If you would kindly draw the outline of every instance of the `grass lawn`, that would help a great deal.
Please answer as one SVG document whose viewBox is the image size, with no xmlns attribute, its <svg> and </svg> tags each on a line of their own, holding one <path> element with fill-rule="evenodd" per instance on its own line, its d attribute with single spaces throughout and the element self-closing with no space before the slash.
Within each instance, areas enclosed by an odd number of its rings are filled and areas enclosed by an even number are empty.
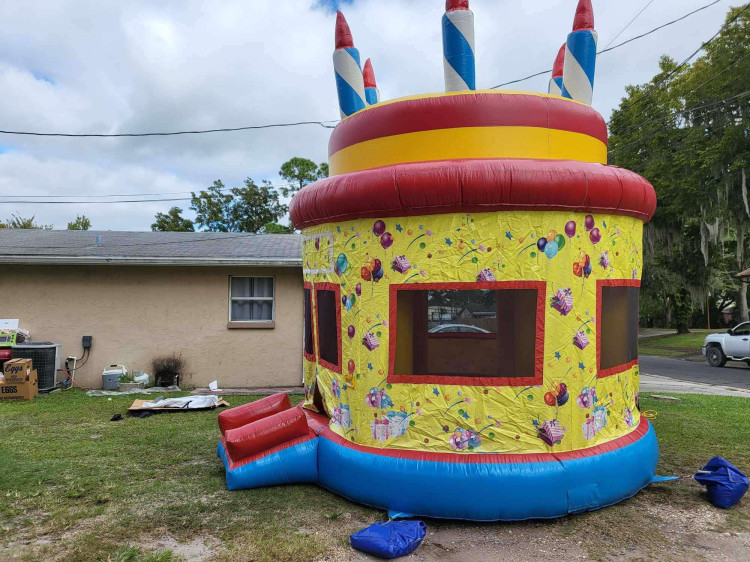
<svg viewBox="0 0 750 562">
<path fill-rule="evenodd" d="M 215 412 L 177 413 L 109 422 L 113 413 L 124 413 L 133 397 L 93 398 L 75 390 L 42 396 L 31 402 L 0 402 L 0 530 L 0 560 L 115 560 L 123 562 L 142 560 L 272 560 L 349 559 L 348 534 L 384 517 L 383 512 L 356 505 L 317 487 L 299 485 L 228 493 L 221 464 L 214 454 L 218 433 Z M 652 485 L 630 500 L 600 511 L 543 522 L 492 524 L 427 521 L 429 534 L 416 559 L 493 559 L 503 552 L 517 560 L 538 558 L 546 546 L 571 557 L 661 559 L 707 558 L 716 549 L 730 559 L 750 558 L 750 497 L 729 512 L 715 509 L 704 500 L 701 487 L 690 479 Z M 743 398 L 685 395 L 681 405 L 642 399 L 642 408 L 659 410 L 654 424 L 661 444 L 660 474 L 690 475 L 714 454 L 725 456 L 746 473 L 750 467 L 750 403 Z M 248 397 L 228 397 L 233 406 L 252 400 Z"/>
<path fill-rule="evenodd" d="M 647 337 L 639 338 L 638 345 L 639 354 L 644 355 L 653 355 L 677 358 L 702 357 L 701 350 L 706 334 L 715 333 L 719 330 L 691 330 L 690 334 L 673 334 L 662 336 Z"/>
</svg>

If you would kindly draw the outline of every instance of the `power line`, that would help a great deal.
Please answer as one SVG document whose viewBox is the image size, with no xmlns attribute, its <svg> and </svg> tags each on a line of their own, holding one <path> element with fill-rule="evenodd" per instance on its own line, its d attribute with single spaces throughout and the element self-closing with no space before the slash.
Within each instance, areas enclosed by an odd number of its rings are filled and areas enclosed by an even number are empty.
<svg viewBox="0 0 750 562">
<path fill-rule="evenodd" d="M 62 201 L 48 200 L 40 200 L 41 198 L 50 197 L 64 197 L 61 195 L 33 195 L 29 196 L 17 195 L 0 195 L 0 198 L 9 198 L 11 197 L 40 198 L 35 200 L 0 200 L 0 204 L 78 204 L 82 205 L 95 204 L 141 203 L 150 202 L 167 202 L 192 201 L 192 197 L 188 198 L 171 198 L 116 200 L 101 200 L 97 201 L 81 200 Z M 82 198 L 87 197 L 122 197 L 142 195 L 143 196 L 150 196 L 161 195 L 158 193 L 146 193 L 142 194 L 108 195 L 67 195 L 66 197 Z M 296 188 L 296 185 L 272 185 L 273 188 Z M 176 194 L 185 193 L 200 193 L 208 190 L 202 189 L 194 192 L 171 192 Z M 222 192 L 235 188 L 226 187 L 218 190 Z M 163 194 L 169 194 L 168 191 Z"/>
<path fill-rule="evenodd" d="M 204 134 L 213 133 L 230 132 L 311 125 L 318 125 L 325 128 L 335 128 L 327 123 L 338 123 L 338 120 L 330 120 L 326 121 L 305 121 L 236 127 L 196 130 L 189 130 L 166 132 L 94 134 L 92 133 L 53 133 L 5 130 L 0 130 L 0 134 L 49 137 L 87 138 L 153 137 Z M 683 20 L 692 15 L 708 8 L 720 2 L 722 0 L 715 0 L 676 19 L 661 25 L 649 31 L 622 42 L 614 46 L 608 46 L 596 54 L 600 55 L 612 51 L 638 39 L 645 37 L 659 30 Z M 517 83 L 551 72 L 551 68 L 525 77 L 503 83 L 489 88 L 494 89 Z M 628 28 L 653 1 L 651 0 L 615 37 L 612 41 Z"/>
<path fill-rule="evenodd" d="M 164 136 L 191 135 L 225 132 L 231 132 L 274 128 L 291 127 L 305 125 L 318 125 L 325 128 L 335 128 L 325 123 L 337 123 L 339 120 L 329 120 L 327 121 L 306 121 L 248 126 L 229 128 L 223 128 L 199 130 L 190 130 L 166 132 L 130 133 L 97 134 L 59 133 L 51 133 L 5 130 L 0 130 L 0 134 L 52 137 L 87 138 L 143 137 Z"/>
<path fill-rule="evenodd" d="M 652 4 L 654 0 L 650 0 L 620 31 L 615 35 L 605 47 L 606 50 L 633 22 Z"/>
<path fill-rule="evenodd" d="M 64 197 L 79 198 L 98 198 L 121 197 L 132 197 L 170 195 L 191 194 L 209 190 L 206 188 L 189 191 L 182 191 L 146 193 L 101 194 L 89 194 L 85 195 L 71 194 L 65 194 L 55 195 L 51 194 L 45 195 L 8 195 L 0 194 L 0 198 L 60 198 Z M 290 184 L 278 185 L 272 184 L 273 189 L 296 188 L 296 184 Z M 226 187 L 226 186 L 217 190 L 221 192 L 232 190 L 235 187 Z"/>
<path fill-rule="evenodd" d="M 158 246 L 162 246 L 176 244 L 192 244 L 230 240 L 244 238 L 253 235 L 260 236 L 266 234 L 256 233 L 221 233 L 209 231 L 195 231 L 194 234 L 206 234 L 210 235 L 217 234 L 226 234 L 226 236 L 219 237 L 209 236 L 200 239 L 184 240 L 174 240 L 158 242 L 148 242 L 128 244 L 120 244 L 103 242 L 98 244 L 95 242 L 87 247 L 100 247 L 104 249 L 111 248 L 139 247 Z M 95 240 L 98 236 L 117 233 L 119 231 L 78 231 L 87 233 L 94 235 Z M 45 250 L 52 249 L 70 249 L 70 245 L 65 246 L 44 246 L 41 248 Z M 0 245 L 0 248 L 13 248 L 17 249 L 18 245 Z M 175 234 L 184 234 L 182 233 L 172 233 Z"/>
<path fill-rule="evenodd" d="M 615 154 L 619 152 L 619 151 L 632 145 L 643 141 L 662 131 L 659 128 L 653 131 L 623 145 L 621 145 L 613 149 L 608 150 L 608 154 Z"/>
<path fill-rule="evenodd" d="M 671 112 L 664 116 L 647 120 L 632 126 L 628 130 L 634 129 L 653 122 L 661 122 L 675 115 L 679 115 L 693 111 L 710 107 L 745 97 L 750 95 L 750 89 L 739 94 L 704 104 L 689 107 Z M 626 147 L 646 139 L 660 131 L 656 130 L 651 132 L 625 144 L 612 148 L 607 152 L 616 152 Z"/>
<path fill-rule="evenodd" d="M 681 21 L 694 14 L 704 10 L 720 2 L 722 0 L 714 0 L 713 2 L 703 6 L 676 19 L 661 25 L 649 31 L 626 40 L 612 47 L 606 48 L 596 54 L 602 54 L 616 49 L 629 43 L 644 37 L 680 21 Z"/>
<path fill-rule="evenodd" d="M 692 53 L 671 71 L 666 74 L 662 79 L 647 90 L 637 98 L 623 105 L 618 109 L 621 111 L 630 107 L 641 100 L 645 98 L 658 88 L 666 83 L 667 80 L 675 74 L 689 62 L 694 57 L 702 50 L 713 42 L 722 32 L 726 28 L 739 18 L 750 6 L 750 4 L 746 4 L 743 9 L 739 11 L 736 15 L 722 25 L 720 28 L 711 38 L 704 42 Z M 607 122 L 607 126 L 611 123 L 612 119 Z"/>
<path fill-rule="evenodd" d="M 745 54 L 722 69 L 713 74 L 703 82 L 694 88 L 684 93 L 679 94 L 682 98 L 686 98 L 690 94 L 695 92 L 707 84 L 712 82 L 715 77 L 723 73 L 730 68 L 734 66 L 749 56 L 750 52 Z M 661 119 L 651 119 L 628 127 L 624 129 L 617 131 L 617 134 L 624 134 L 647 123 Z M 742 75 L 738 75 L 732 80 L 727 83 L 727 86 L 732 85 L 743 77 Z M 679 110 L 683 112 L 687 110 Z"/>
<path fill-rule="evenodd" d="M 674 20 L 670 21 L 642 34 L 638 35 L 611 47 L 606 48 L 596 54 L 599 55 L 612 51 L 629 43 L 647 36 L 657 31 L 683 20 L 692 15 L 708 8 L 720 2 L 722 0 L 714 0 L 714 1 L 698 8 Z M 499 84 L 490 88 L 491 89 L 496 89 L 505 86 L 525 81 L 532 78 L 552 72 L 552 69 L 548 69 L 514 80 Z"/>
<path fill-rule="evenodd" d="M 158 199 L 142 199 L 99 201 L 55 201 L 33 200 L 22 200 L 0 201 L 0 204 L 28 204 L 43 205 L 72 204 L 81 205 L 104 204 L 138 203 L 155 202 L 166 202 L 191 201 L 191 198 L 162 198 Z"/>
</svg>

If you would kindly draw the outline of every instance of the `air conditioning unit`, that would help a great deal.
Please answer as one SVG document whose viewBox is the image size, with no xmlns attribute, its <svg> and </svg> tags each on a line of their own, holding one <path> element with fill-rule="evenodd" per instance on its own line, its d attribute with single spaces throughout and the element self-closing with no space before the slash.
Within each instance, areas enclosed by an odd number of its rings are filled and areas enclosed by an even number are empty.
<svg viewBox="0 0 750 562">
<path fill-rule="evenodd" d="M 33 363 L 33 368 L 37 370 L 38 380 L 38 390 L 41 391 L 55 389 L 57 382 L 57 372 L 61 367 L 62 355 L 61 351 L 62 345 L 49 342 L 27 342 L 13 346 L 11 354 L 13 358 L 18 358 L 31 359 Z"/>
</svg>

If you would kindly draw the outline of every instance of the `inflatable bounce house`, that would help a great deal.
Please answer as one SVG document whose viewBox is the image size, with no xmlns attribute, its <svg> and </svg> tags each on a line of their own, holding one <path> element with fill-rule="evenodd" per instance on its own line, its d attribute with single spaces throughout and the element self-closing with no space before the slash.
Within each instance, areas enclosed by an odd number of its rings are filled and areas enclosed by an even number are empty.
<svg viewBox="0 0 750 562">
<path fill-rule="evenodd" d="M 473 15 L 466 0 L 449 0 L 442 20 L 446 92 L 380 101 L 369 59 L 362 70 L 346 20 L 338 13 L 334 67 L 342 117 L 329 142 L 330 176 L 302 189 L 292 200 L 291 218 L 303 234 L 304 300 L 304 403 L 292 409 L 286 395 L 276 395 L 220 414 L 222 437 L 218 447 L 230 489 L 312 481 L 355 501 L 398 513 L 473 520 L 514 520 L 555 517 L 605 507 L 632 496 L 652 480 L 659 450 L 653 429 L 638 410 L 639 371 L 637 353 L 639 287 L 643 264 L 642 230 L 657 206 L 653 187 L 637 174 L 607 164 L 607 130 L 603 118 L 591 106 L 597 40 L 590 0 L 579 1 L 573 29 L 557 56 L 548 94 L 475 89 Z"/>
</svg>

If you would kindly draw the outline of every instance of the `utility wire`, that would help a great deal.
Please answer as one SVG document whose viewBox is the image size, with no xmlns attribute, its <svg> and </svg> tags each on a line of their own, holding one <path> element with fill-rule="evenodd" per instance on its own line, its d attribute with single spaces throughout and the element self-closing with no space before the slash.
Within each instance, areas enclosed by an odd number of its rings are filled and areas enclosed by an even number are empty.
<svg viewBox="0 0 750 562">
<path fill-rule="evenodd" d="M 740 17 L 744 12 L 750 8 L 750 4 L 746 4 L 736 15 L 722 25 L 718 31 L 709 39 L 701 44 L 699 47 L 671 71 L 666 74 L 661 80 L 645 91 L 637 98 L 629 102 L 622 105 L 618 110 L 621 111 L 628 108 L 649 96 L 653 92 L 664 84 L 691 60 L 702 50 L 713 42 L 722 32 L 725 29 Z M 612 122 L 611 117 L 607 124 L 608 125 Z"/>
<path fill-rule="evenodd" d="M 654 0 L 650 0 L 620 31 L 615 35 L 605 47 L 606 50 L 633 22 L 652 4 Z"/>
<path fill-rule="evenodd" d="M 101 134 L 55 133 L 34 132 L 7 130 L 0 130 L 0 134 L 21 135 L 47 137 L 93 138 L 136 137 L 171 136 L 184 135 L 192 135 L 223 132 L 231 132 L 274 128 L 291 127 L 305 125 L 318 125 L 325 128 L 335 128 L 325 123 L 337 123 L 339 120 L 330 120 L 328 121 L 306 121 L 249 126 L 229 128 L 223 128 L 199 130 L 190 130 L 167 132 L 125 133 Z"/>
<path fill-rule="evenodd" d="M 93 138 L 145 137 L 188 135 L 252 130 L 310 125 L 318 125 L 325 128 L 335 128 L 327 123 L 338 123 L 338 120 L 330 120 L 326 121 L 306 121 L 226 128 L 164 132 L 130 133 L 95 134 L 31 132 L 27 131 L 5 130 L 0 130 L 0 134 L 35 136 L 44 137 Z M 638 39 L 645 37 L 659 30 L 683 20 L 692 15 L 708 8 L 720 2 L 722 0 L 715 0 L 710 3 L 696 9 L 676 19 L 661 25 L 649 31 L 631 38 L 616 45 L 607 47 L 596 54 L 600 55 L 612 51 Z M 489 89 L 495 89 L 505 86 L 525 81 L 531 78 L 549 73 L 552 69 L 548 69 L 514 80 L 497 85 Z M 613 42 L 654 0 L 652 0 L 614 37 Z"/>
<path fill-rule="evenodd" d="M 614 149 L 608 150 L 608 154 L 617 154 L 619 151 L 632 145 L 644 141 L 662 131 L 659 129 L 655 129 L 649 133 L 645 134 L 638 138 L 625 144 L 619 146 Z M 727 117 L 726 114 L 721 114 L 722 116 Z M 725 119 L 726 122 L 729 123 L 729 119 Z"/>
<path fill-rule="evenodd" d="M 632 126 L 628 130 L 634 129 L 653 122 L 661 122 L 666 120 L 673 116 L 691 112 L 696 110 L 703 109 L 745 97 L 750 95 L 750 90 L 749 90 L 736 95 L 711 102 L 682 109 L 671 112 L 664 116 L 647 120 Z M 640 137 L 623 145 L 620 145 L 609 150 L 608 152 L 616 152 L 626 147 L 646 139 L 660 131 L 657 130 Z"/>
<path fill-rule="evenodd" d="M 85 247 L 77 248 L 80 249 L 87 249 L 99 247 L 104 249 L 115 248 L 160 246 L 166 246 L 176 244 L 195 244 L 247 238 L 249 236 L 263 236 L 267 234 L 251 233 L 222 233 L 207 231 L 194 231 L 186 234 L 205 234 L 210 235 L 203 238 L 186 240 L 175 240 L 156 242 L 148 242 L 128 244 L 120 244 L 104 242 L 97 243 L 95 242 Z M 95 241 L 98 237 L 116 233 L 119 231 L 76 231 L 81 233 L 86 232 L 94 237 Z M 70 245 L 63 246 L 44 246 L 29 248 L 46 250 L 55 249 L 71 249 Z M 11 248 L 18 249 L 18 245 L 0 245 L 0 248 Z M 186 233 L 178 232 L 170 233 L 180 235 Z M 215 234 L 224 234 L 227 236 L 212 236 Z M 144 234 L 148 233 L 148 230 L 141 233 Z M 272 236 L 278 236 L 277 233 Z"/>
<path fill-rule="evenodd" d="M 60 198 L 64 197 L 79 198 L 98 198 L 121 197 L 159 196 L 162 195 L 177 195 L 199 193 L 202 191 L 208 191 L 208 188 L 203 188 L 199 190 L 187 191 L 161 192 L 151 193 L 134 193 L 112 194 L 90 194 L 84 195 L 70 194 L 52 195 L 54 194 L 44 195 L 8 195 L 0 194 L 0 198 Z M 270 186 L 276 189 L 291 188 L 297 188 L 296 184 L 277 185 L 273 184 Z M 235 187 L 224 187 L 219 189 L 220 192 L 229 191 Z"/>
<path fill-rule="evenodd" d="M 723 73 L 730 68 L 734 66 L 749 56 L 750 52 L 745 54 L 722 69 L 716 72 L 703 82 L 694 88 L 684 93 L 680 93 L 680 97 L 685 98 L 690 94 L 695 92 L 707 84 L 712 82 L 715 77 Z M 655 120 L 664 120 L 662 119 L 651 119 L 628 127 L 617 131 L 616 134 L 624 134 L 644 124 L 649 123 Z M 743 78 L 742 74 L 727 82 L 727 86 L 731 85 Z M 679 110 L 674 113 L 678 113 L 685 110 Z M 673 112 L 668 115 L 674 114 Z"/>
<path fill-rule="evenodd" d="M 670 21 L 642 34 L 638 35 L 611 47 L 606 48 L 598 52 L 597 55 L 612 51 L 634 41 L 647 36 L 659 30 L 679 22 L 694 14 L 706 9 L 720 2 L 722 0 L 714 0 L 714 1 L 698 8 L 674 20 Z M 489 89 L 496 89 L 505 86 L 525 81 L 532 78 L 549 73 L 553 69 L 548 69 L 514 80 L 502 83 L 492 87 Z"/>
<path fill-rule="evenodd" d="M 83 205 L 100 204 L 140 203 L 153 202 L 166 202 L 191 201 L 193 198 L 160 198 L 158 199 L 141 199 L 119 200 L 87 201 L 56 201 L 34 200 L 22 200 L 0 201 L 0 204 L 36 204 L 40 205 L 73 204 Z"/>
</svg>

